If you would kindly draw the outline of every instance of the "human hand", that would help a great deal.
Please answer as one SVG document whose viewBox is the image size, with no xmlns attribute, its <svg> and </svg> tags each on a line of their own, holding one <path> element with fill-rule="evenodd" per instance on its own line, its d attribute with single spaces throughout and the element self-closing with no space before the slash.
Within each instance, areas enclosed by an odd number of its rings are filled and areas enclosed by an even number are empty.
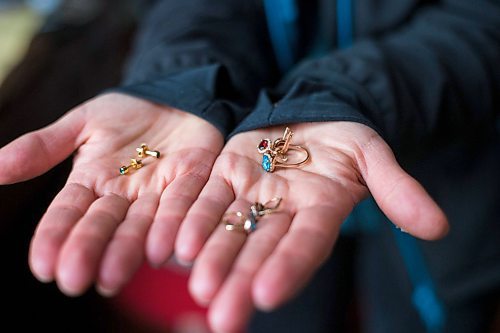
<svg viewBox="0 0 500 333">
<path fill-rule="evenodd" d="M 201 190 L 207 180 L 216 157 L 222 148 L 224 138 L 213 126 L 198 117 L 175 109 L 157 105 L 130 96 L 119 94 L 107 94 L 96 98 L 70 111 L 58 121 L 43 129 L 26 134 L 0 149 L 0 185 L 28 180 L 44 173 L 74 153 L 73 168 L 64 187 L 52 202 L 38 225 L 31 242 L 29 260 L 32 272 L 40 281 L 49 282 L 55 280 L 62 291 L 69 295 L 82 294 L 96 279 L 99 292 L 107 295 L 113 295 L 128 281 L 144 260 L 145 251 L 150 262 L 157 266 L 163 264 L 171 254 L 178 227 L 184 215 Z M 129 164 L 131 158 L 137 158 L 136 148 L 144 142 L 161 153 L 160 158 L 148 157 L 143 159 L 143 167 L 120 176 L 119 167 Z"/>
<path fill-rule="evenodd" d="M 331 122 L 293 125 L 292 145 L 301 145 L 310 151 L 311 161 L 300 168 L 277 169 L 272 173 L 265 172 L 260 165 L 262 157 L 258 153 L 256 147 L 263 138 L 280 138 L 284 128 L 275 128 L 244 133 L 234 136 L 226 145 L 216 161 L 209 180 L 182 223 L 176 243 L 176 256 L 185 261 L 195 261 L 189 284 L 191 294 L 200 304 L 209 305 L 209 321 L 215 332 L 242 332 L 255 308 L 266 310 L 274 309 L 294 296 L 311 277 L 332 251 L 342 223 L 356 204 L 371 193 L 381 209 L 393 223 L 416 237 L 430 240 L 440 238 L 447 232 L 448 226 L 445 215 L 420 184 L 399 166 L 390 149 L 378 134 L 364 125 L 347 122 Z M 261 218 L 256 231 L 249 234 L 227 230 L 219 222 L 226 211 L 248 212 L 250 205 L 257 201 L 263 203 L 274 197 L 281 197 L 282 201 L 277 211 Z"/>
</svg>

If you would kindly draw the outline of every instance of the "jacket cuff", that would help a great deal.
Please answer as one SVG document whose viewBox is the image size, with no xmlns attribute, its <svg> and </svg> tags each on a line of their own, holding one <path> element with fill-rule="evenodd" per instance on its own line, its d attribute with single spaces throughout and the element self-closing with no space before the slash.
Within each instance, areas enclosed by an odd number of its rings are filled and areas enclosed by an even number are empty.
<svg viewBox="0 0 500 333">
<path fill-rule="evenodd" d="M 221 65 L 208 65 L 202 67 L 168 75 L 168 76 L 155 79 L 150 81 L 120 86 L 109 89 L 107 91 L 118 92 L 127 94 L 184 111 L 195 115 L 209 122 L 213 125 L 226 137 L 245 116 L 248 112 L 250 108 L 246 108 L 223 97 L 219 96 L 218 87 L 227 79 Z"/>
<path fill-rule="evenodd" d="M 267 91 L 262 91 L 260 95 L 256 106 L 252 112 L 230 133 L 229 138 L 242 132 L 273 126 L 297 123 L 312 122 L 341 121 L 348 121 L 360 123 L 368 126 L 381 134 L 376 125 L 371 121 L 356 107 L 338 98 L 334 98 L 330 93 L 305 94 L 296 96 L 292 93 L 276 103 L 272 103 L 272 99 Z"/>
</svg>

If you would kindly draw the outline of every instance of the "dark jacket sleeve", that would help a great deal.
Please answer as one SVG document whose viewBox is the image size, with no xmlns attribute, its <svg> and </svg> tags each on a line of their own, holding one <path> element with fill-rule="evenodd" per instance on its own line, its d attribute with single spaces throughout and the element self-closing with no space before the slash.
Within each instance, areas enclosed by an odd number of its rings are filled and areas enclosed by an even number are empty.
<svg viewBox="0 0 500 333">
<path fill-rule="evenodd" d="M 392 31 L 379 36 L 359 39 L 349 48 L 333 52 L 320 58 L 303 61 L 281 82 L 275 91 L 262 91 L 256 107 L 232 134 L 257 128 L 288 123 L 346 120 L 367 124 L 375 129 L 395 148 L 406 146 L 414 147 L 440 135 L 463 137 L 486 128 L 491 128 L 499 111 L 500 79 L 500 11 L 498 1 L 484 1 L 452 0 L 422 7 L 404 24 Z"/>
<path fill-rule="evenodd" d="M 126 69 L 125 79 L 122 85 L 114 90 L 134 95 L 189 112 L 206 119 L 214 125 L 226 136 L 246 115 L 252 108 L 259 90 L 262 86 L 270 85 L 277 76 L 278 70 L 268 38 L 266 25 L 262 7 L 259 1 L 251 0 L 232 1 L 224 0 L 207 1 L 203 0 L 158 0 L 145 17 L 139 27 L 135 44 Z"/>
</svg>

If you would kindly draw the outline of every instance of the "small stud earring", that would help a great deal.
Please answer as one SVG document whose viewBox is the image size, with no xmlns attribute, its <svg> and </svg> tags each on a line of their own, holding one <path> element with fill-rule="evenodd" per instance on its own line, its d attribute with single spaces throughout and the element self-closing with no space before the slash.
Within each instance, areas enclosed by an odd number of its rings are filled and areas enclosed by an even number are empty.
<svg viewBox="0 0 500 333">
<path fill-rule="evenodd" d="M 143 165 L 142 161 L 139 159 L 131 159 L 131 163 L 127 166 L 124 166 L 120 167 L 119 171 L 121 175 L 124 175 L 128 173 L 130 168 L 136 169 L 136 170 L 141 168 Z"/>
<path fill-rule="evenodd" d="M 148 155 L 156 158 L 160 158 L 160 153 L 159 151 L 155 151 L 149 150 L 149 147 L 145 144 L 141 144 L 141 146 L 140 148 L 136 148 L 136 150 L 138 153 L 138 157 L 141 158 L 148 157 L 145 155 Z"/>
</svg>

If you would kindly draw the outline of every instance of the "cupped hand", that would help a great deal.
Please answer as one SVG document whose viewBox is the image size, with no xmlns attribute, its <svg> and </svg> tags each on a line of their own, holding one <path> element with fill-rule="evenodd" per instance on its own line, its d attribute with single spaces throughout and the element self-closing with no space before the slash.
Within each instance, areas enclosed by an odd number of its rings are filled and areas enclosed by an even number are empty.
<svg viewBox="0 0 500 333">
<path fill-rule="evenodd" d="M 47 282 L 55 280 L 62 291 L 69 295 L 80 295 L 95 282 L 101 294 L 111 295 L 120 290 L 138 268 L 146 256 L 152 264 L 158 266 L 164 264 L 171 255 L 176 234 L 183 217 L 207 181 L 213 164 L 223 145 L 223 137 L 212 125 L 193 115 L 126 95 L 113 93 L 99 96 L 72 110 L 56 122 L 45 128 L 23 135 L 0 150 L 0 185 L 28 180 L 42 174 L 73 154 L 74 158 L 73 167 L 66 184 L 52 202 L 36 228 L 30 247 L 29 261 L 32 272 L 39 280 Z M 121 175 L 119 170 L 122 165 L 129 165 L 132 158 L 138 158 L 136 149 L 146 142 L 151 150 L 160 151 L 160 158 L 146 155 L 142 159 L 143 167 L 139 169 L 130 168 L 127 174 Z"/>
<path fill-rule="evenodd" d="M 209 306 L 209 321 L 215 332 L 242 332 L 256 307 L 265 310 L 274 309 L 294 296 L 311 277 L 332 251 L 342 223 L 356 204 L 371 193 L 381 209 L 393 223 L 415 236 L 425 239 L 434 239 L 443 237 L 449 227 L 445 215 L 420 184 L 400 167 L 390 149 L 376 132 L 361 124 L 346 122 L 326 122 L 290 126 L 294 133 L 290 144 L 306 147 L 312 157 L 308 163 L 298 168 L 277 168 L 273 173 L 265 172 L 261 166 L 262 157 L 255 148 L 263 138 L 273 139 L 282 137 L 284 127 L 248 132 L 234 136 L 226 145 L 215 163 L 210 179 L 189 211 L 181 226 L 176 243 L 176 256 L 185 261 L 195 261 L 189 285 L 191 293 L 199 303 Z M 263 203 L 275 197 L 283 198 L 276 212 L 261 217 L 255 231 L 249 234 L 226 230 L 221 218 L 225 212 L 241 211 L 245 215 L 254 201 Z M 295 158 L 300 159 L 300 150 Z"/>
</svg>

